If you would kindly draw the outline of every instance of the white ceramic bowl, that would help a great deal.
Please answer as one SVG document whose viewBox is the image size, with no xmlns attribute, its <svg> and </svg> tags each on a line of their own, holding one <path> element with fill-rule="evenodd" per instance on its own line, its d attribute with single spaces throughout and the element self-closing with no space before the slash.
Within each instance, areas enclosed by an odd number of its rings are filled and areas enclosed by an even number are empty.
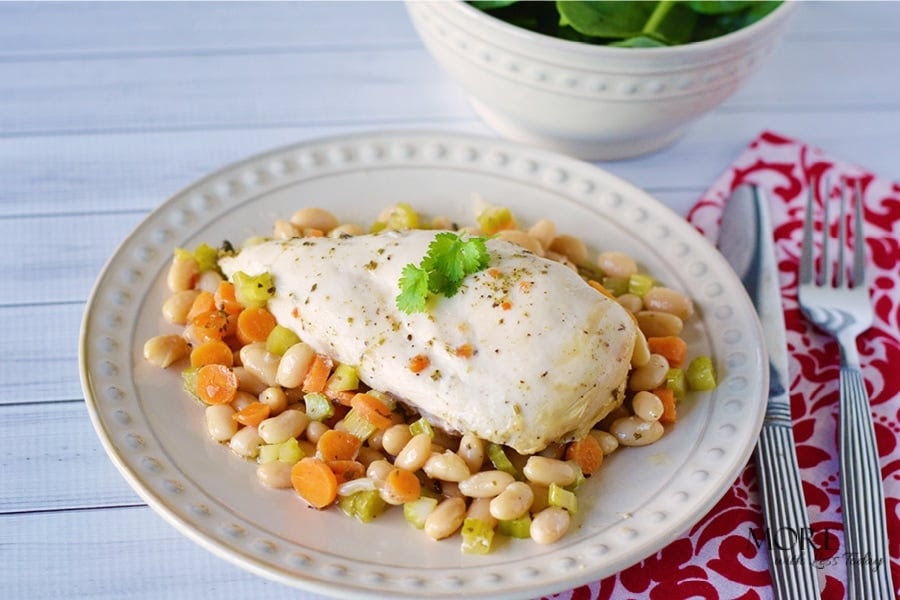
<svg viewBox="0 0 900 600">
<path fill-rule="evenodd" d="M 476 111 L 487 124 L 509 139 L 545 147 L 591 161 L 626 158 L 658 150 L 677 140 L 692 122 L 730 97 L 747 77 L 769 56 L 785 31 L 794 3 L 787 2 L 754 24 L 721 37 L 679 46 L 656 48 L 619 48 L 562 40 L 510 25 L 461 1 L 429 2 L 410 0 L 406 3 L 412 22 L 435 60 L 466 90 Z"/>
</svg>

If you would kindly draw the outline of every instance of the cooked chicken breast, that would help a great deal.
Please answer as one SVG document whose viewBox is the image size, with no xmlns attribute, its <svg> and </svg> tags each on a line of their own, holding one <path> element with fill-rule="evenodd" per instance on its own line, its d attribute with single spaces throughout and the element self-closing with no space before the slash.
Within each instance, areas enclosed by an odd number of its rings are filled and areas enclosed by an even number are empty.
<svg viewBox="0 0 900 600">
<path fill-rule="evenodd" d="M 573 270 L 497 238 L 486 242 L 491 257 L 488 269 L 466 277 L 458 293 L 450 298 L 439 296 L 430 301 L 427 312 L 407 314 L 395 307 L 402 267 L 420 262 L 436 232 L 414 230 L 344 238 L 307 238 L 267 242 L 243 249 L 236 256 L 222 259 L 219 264 L 230 279 L 237 270 L 253 276 L 268 271 L 274 278 L 276 292 L 267 305 L 280 324 L 293 330 L 306 344 L 338 361 L 356 366 L 362 381 L 417 409 L 432 423 L 452 432 L 473 433 L 485 440 L 509 446 L 523 454 L 537 453 L 552 442 L 579 439 L 621 401 L 636 334 L 634 322 L 622 307 L 591 288 Z"/>
</svg>

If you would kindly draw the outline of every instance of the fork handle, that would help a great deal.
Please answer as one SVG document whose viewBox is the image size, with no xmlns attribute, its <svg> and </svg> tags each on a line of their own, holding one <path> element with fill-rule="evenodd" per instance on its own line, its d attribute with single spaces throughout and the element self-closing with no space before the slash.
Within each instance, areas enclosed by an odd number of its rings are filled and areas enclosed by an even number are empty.
<svg viewBox="0 0 900 600">
<path fill-rule="evenodd" d="M 895 593 L 891 579 L 883 487 L 867 391 L 860 369 L 844 365 L 840 372 L 840 455 L 841 487 L 848 581 L 848 599 L 893 598 Z"/>
</svg>

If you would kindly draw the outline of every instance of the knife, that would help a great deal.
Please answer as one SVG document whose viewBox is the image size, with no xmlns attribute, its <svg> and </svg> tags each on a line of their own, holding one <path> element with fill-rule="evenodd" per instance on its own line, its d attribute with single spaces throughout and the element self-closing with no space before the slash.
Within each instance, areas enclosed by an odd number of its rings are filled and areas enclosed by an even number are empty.
<svg viewBox="0 0 900 600">
<path fill-rule="evenodd" d="M 775 252 L 766 196 L 761 188 L 743 184 L 734 191 L 724 207 L 719 235 L 718 248 L 740 278 L 754 304 L 763 327 L 764 339 L 769 359 L 769 393 L 765 416 L 755 453 L 757 462 L 766 530 L 765 543 L 767 547 L 775 598 L 795 600 L 820 600 L 812 538 L 795 450 L 789 402 L 788 362 L 783 311 Z"/>
</svg>

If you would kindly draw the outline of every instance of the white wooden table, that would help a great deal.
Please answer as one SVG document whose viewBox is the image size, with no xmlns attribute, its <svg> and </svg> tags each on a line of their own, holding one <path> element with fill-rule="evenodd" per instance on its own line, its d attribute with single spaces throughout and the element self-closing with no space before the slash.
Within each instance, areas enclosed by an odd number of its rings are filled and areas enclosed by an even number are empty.
<svg viewBox="0 0 900 600">
<path fill-rule="evenodd" d="M 402 3 L 310 3 L 88 4 L 0 3 L 0 271 L 5 282 L 0 291 L 0 584 L 5 598 L 197 598 L 202 597 L 315 598 L 248 573 L 196 546 L 150 510 L 128 486 L 104 453 L 88 418 L 78 377 L 77 338 L 84 305 L 96 276 L 121 239 L 152 209 L 183 186 L 226 163 L 269 148 L 326 135 L 379 129 L 434 128 L 493 135 L 474 115 L 463 93 L 438 68 L 415 35 Z M 803 4 L 777 54 L 734 98 L 695 125 L 683 140 L 659 154 L 601 166 L 639 185 L 682 214 L 758 132 L 768 128 L 813 144 L 900 182 L 900 7 L 898 3 L 831 2 Z"/>
</svg>

